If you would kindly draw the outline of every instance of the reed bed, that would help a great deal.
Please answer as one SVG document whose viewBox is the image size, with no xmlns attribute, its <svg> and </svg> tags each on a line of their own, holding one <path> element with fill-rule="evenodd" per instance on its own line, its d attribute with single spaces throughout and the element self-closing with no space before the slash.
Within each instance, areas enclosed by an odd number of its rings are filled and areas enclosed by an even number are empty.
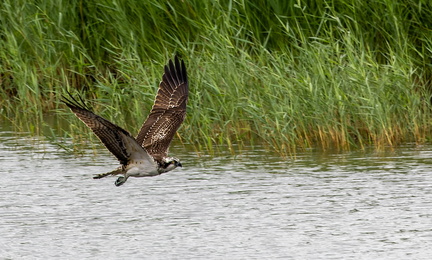
<svg viewBox="0 0 432 260">
<path fill-rule="evenodd" d="M 292 1 L 200 1 L 141 1 L 137 0 L 125 1 L 107 0 L 95 1 L 3 0 L 0 6 L 0 123 L 13 125 L 17 131 L 28 131 L 53 137 L 72 137 L 76 143 L 95 138 L 60 102 L 62 96 L 67 90 L 85 97 L 97 113 L 135 133 L 150 110 L 165 63 L 177 53 L 186 61 L 190 83 L 190 94 L 187 117 L 176 138 L 200 151 L 215 151 L 220 144 L 236 151 L 234 147 L 261 144 L 284 155 L 291 154 L 297 150 L 313 147 L 344 149 L 394 146 L 403 142 L 425 143 L 430 139 L 430 91 L 432 36 L 432 5 L 429 1 L 389 0 L 360 1 L 352 0 Z"/>
</svg>

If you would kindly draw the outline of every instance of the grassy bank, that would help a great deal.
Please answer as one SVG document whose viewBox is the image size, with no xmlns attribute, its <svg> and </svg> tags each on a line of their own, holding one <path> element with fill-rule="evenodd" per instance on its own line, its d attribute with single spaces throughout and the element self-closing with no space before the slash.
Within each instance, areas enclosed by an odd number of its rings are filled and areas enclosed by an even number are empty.
<svg viewBox="0 0 432 260">
<path fill-rule="evenodd" d="M 426 142 L 430 135 L 430 92 L 432 36 L 432 5 L 427 1 L 400 1 L 378 0 L 368 2 L 352 0 L 314 1 L 270 1 L 260 4 L 252 4 L 245 1 L 174 1 L 162 3 L 156 0 L 144 1 L 54 1 L 5 0 L 0 5 L 0 106 L 2 124 L 13 124 L 17 130 L 39 132 L 46 124 L 55 135 L 71 136 L 77 141 L 84 140 L 89 132 L 59 101 L 64 91 L 78 92 L 90 100 L 96 112 L 135 133 L 150 109 L 166 61 L 176 53 L 183 57 L 187 65 L 191 84 L 187 118 L 178 135 L 182 142 L 193 144 L 196 149 L 212 150 L 218 144 L 252 144 L 263 143 L 283 154 L 290 153 L 299 148 L 314 147 L 347 149 L 372 145 L 380 147 L 406 142 Z"/>
</svg>

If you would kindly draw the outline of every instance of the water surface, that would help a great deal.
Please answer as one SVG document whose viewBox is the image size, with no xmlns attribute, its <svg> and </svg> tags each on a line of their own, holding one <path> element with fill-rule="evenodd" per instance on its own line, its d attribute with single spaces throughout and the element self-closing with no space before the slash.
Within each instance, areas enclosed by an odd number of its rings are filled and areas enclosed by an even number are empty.
<svg viewBox="0 0 432 260">
<path fill-rule="evenodd" d="M 199 156 L 181 146 L 173 147 L 171 153 L 180 158 L 184 167 L 163 175 L 151 178 L 131 178 L 121 187 L 114 187 L 115 177 L 92 180 L 92 174 L 108 171 L 117 166 L 116 160 L 106 151 L 94 153 L 90 149 L 78 157 L 49 142 L 22 135 L 0 132 L 0 259 L 268 259 L 429 259 L 432 252 L 432 193 L 431 168 L 432 146 L 419 146 L 410 145 L 387 152 L 358 152 L 338 153 L 308 152 L 298 154 L 296 160 L 283 159 L 257 148 L 243 151 L 240 155 L 234 157 L 229 154 L 215 157 Z"/>
</svg>

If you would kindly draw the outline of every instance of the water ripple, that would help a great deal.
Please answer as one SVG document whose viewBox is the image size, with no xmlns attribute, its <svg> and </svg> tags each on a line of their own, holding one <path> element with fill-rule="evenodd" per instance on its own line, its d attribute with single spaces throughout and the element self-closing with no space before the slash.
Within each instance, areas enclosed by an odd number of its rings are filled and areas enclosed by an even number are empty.
<svg viewBox="0 0 432 260">
<path fill-rule="evenodd" d="M 2 224 L 0 228 L 0 257 L 6 259 L 58 258 L 63 259 L 227 259 L 430 259 L 432 231 L 430 223 L 432 215 L 431 146 L 415 147 L 403 147 L 392 152 L 381 154 L 375 152 L 323 153 L 309 152 L 297 155 L 296 160 L 283 159 L 258 150 L 247 150 L 240 156 L 200 157 L 182 148 L 173 148 L 172 153 L 181 158 L 185 167 L 174 172 L 151 178 L 131 178 L 123 187 L 114 187 L 114 178 L 92 180 L 91 175 L 109 170 L 118 164 L 107 151 L 95 156 L 90 150 L 81 157 L 76 157 L 46 142 L 33 138 L 2 133 L 0 137 L 1 188 L 0 217 Z"/>
</svg>

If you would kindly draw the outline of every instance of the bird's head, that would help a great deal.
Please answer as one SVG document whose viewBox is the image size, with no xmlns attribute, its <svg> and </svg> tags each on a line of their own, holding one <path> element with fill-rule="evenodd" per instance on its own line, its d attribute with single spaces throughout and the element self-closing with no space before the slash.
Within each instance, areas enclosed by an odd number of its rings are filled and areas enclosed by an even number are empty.
<svg viewBox="0 0 432 260">
<path fill-rule="evenodd" d="M 181 164 L 179 159 L 174 157 L 164 157 L 162 161 L 161 168 L 162 172 L 167 172 L 172 170 L 178 167 L 182 167 L 182 164 Z"/>
</svg>

